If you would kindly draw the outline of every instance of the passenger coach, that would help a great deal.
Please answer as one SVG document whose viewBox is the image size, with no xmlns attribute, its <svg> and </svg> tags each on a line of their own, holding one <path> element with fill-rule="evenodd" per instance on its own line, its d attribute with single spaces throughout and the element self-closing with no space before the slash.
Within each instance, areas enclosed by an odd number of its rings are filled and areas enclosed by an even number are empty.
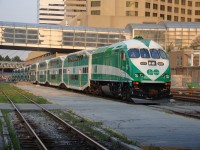
<svg viewBox="0 0 200 150">
<path fill-rule="evenodd" d="M 95 95 L 101 95 L 103 94 L 110 95 L 124 99 L 138 98 L 153 99 L 157 99 L 166 98 L 170 96 L 171 77 L 169 61 L 167 54 L 161 46 L 152 40 L 140 40 L 132 39 L 92 50 L 85 50 L 54 58 L 38 63 L 30 65 L 30 81 L 34 83 L 47 84 L 55 86 L 59 86 L 77 90 L 86 91 Z M 15 73 L 15 77 L 18 78 L 18 72 L 16 69 Z"/>
</svg>

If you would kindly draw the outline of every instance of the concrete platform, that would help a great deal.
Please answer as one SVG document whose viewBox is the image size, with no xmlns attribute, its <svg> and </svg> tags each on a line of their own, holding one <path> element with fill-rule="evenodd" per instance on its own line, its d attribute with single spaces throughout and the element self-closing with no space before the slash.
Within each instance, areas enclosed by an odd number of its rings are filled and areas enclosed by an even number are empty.
<svg viewBox="0 0 200 150">
<path fill-rule="evenodd" d="M 96 121 L 103 122 L 104 125 L 113 129 L 127 136 L 128 138 L 138 142 L 145 145 L 168 147 L 175 147 L 187 149 L 193 149 L 200 150 L 200 120 L 185 117 L 173 114 L 166 113 L 159 110 L 159 109 L 141 105 L 133 105 L 112 101 L 106 99 L 87 96 L 83 96 L 83 95 L 53 88 L 31 85 L 16 85 L 19 87 L 26 90 L 30 91 L 36 95 L 41 96 L 47 99 L 54 104 L 58 104 L 67 109 L 71 109 L 78 114 Z M 200 106 L 194 109 L 200 110 Z"/>
<path fill-rule="evenodd" d="M 3 139 L 1 135 L 0 136 L 0 150 L 4 150 L 3 141 Z"/>
</svg>

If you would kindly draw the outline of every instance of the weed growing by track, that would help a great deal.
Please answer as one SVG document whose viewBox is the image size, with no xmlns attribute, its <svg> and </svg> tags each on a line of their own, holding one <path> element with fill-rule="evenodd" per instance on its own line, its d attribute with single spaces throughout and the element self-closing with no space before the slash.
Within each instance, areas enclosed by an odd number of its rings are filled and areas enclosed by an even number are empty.
<svg viewBox="0 0 200 150">
<path fill-rule="evenodd" d="M 57 110 L 58 111 L 52 111 L 60 117 L 65 120 L 68 120 L 66 121 L 82 131 L 83 132 L 89 135 L 94 138 L 95 138 L 102 143 L 103 143 L 114 149 L 118 149 L 123 150 L 129 149 L 126 147 L 121 145 L 119 141 L 121 141 L 127 144 L 134 145 L 135 146 L 139 145 L 135 142 L 130 140 L 126 137 L 110 129 L 103 127 L 103 126 L 102 122 L 95 122 L 81 117 L 74 113 L 75 112 L 69 111 L 65 112 Z M 117 139 L 116 141 L 112 140 L 112 138 Z"/>
<path fill-rule="evenodd" d="M 18 92 L 22 93 L 22 94 L 38 103 L 39 104 L 44 104 L 49 103 L 44 98 L 36 96 L 19 88 L 14 86 L 11 84 L 0 84 L 0 90 L 4 91 L 11 99 L 15 103 L 30 103 L 29 101 L 20 94 Z M 3 103 L 8 102 L 7 99 L 1 91 L 0 92 L 0 103 Z"/>
<path fill-rule="evenodd" d="M 1 90 L 3 90 L 4 84 L 0 84 L 0 103 L 7 103 L 7 99 L 6 98 L 4 95 Z"/>
<path fill-rule="evenodd" d="M 4 119 L 6 123 L 10 137 L 13 145 L 14 150 L 20 150 L 20 145 L 14 130 L 11 124 L 9 116 L 9 111 L 7 110 L 2 110 L 2 113 L 4 117 Z M 4 149 L 11 149 L 11 145 L 6 145 Z"/>
</svg>

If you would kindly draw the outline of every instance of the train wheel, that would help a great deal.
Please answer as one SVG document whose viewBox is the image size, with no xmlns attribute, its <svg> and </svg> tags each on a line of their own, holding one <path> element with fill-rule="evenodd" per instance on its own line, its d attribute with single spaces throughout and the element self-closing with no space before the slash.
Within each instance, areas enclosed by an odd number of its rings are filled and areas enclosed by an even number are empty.
<svg viewBox="0 0 200 150">
<path fill-rule="evenodd" d="M 121 90 L 121 94 L 122 100 L 128 101 L 132 100 L 131 99 L 130 86 L 128 85 L 123 85 Z"/>
</svg>

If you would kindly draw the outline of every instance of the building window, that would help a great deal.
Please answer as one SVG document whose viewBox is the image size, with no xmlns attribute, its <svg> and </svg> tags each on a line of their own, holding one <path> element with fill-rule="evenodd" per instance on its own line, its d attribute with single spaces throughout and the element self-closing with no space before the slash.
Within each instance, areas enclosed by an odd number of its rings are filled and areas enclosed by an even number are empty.
<svg viewBox="0 0 200 150">
<path fill-rule="evenodd" d="M 172 3 L 172 0 L 168 0 L 168 3 Z"/>
<path fill-rule="evenodd" d="M 200 7 L 200 2 L 196 2 L 195 5 L 196 7 Z"/>
<path fill-rule="evenodd" d="M 186 1 L 185 0 L 181 0 L 181 4 L 184 5 L 185 5 Z"/>
<path fill-rule="evenodd" d="M 138 8 L 138 2 L 135 2 L 135 8 Z"/>
<path fill-rule="evenodd" d="M 157 9 L 156 10 L 158 9 L 158 5 L 157 4 L 153 4 L 153 9 Z"/>
<path fill-rule="evenodd" d="M 134 5 L 134 2 L 132 1 L 126 1 L 126 7 L 130 7 Z"/>
<path fill-rule="evenodd" d="M 145 3 L 145 7 L 148 8 L 150 8 L 150 3 Z"/>
<path fill-rule="evenodd" d="M 163 18 L 164 21 L 165 17 L 164 14 L 160 14 L 160 17 Z"/>
<path fill-rule="evenodd" d="M 200 19 L 195 19 L 195 22 L 200 22 Z"/>
<path fill-rule="evenodd" d="M 153 13 L 153 17 L 157 17 L 157 13 Z"/>
<path fill-rule="evenodd" d="M 171 21 L 171 15 L 167 15 L 167 20 Z"/>
<path fill-rule="evenodd" d="M 174 16 L 174 21 L 178 21 L 178 16 Z"/>
<path fill-rule="evenodd" d="M 192 1 L 188 1 L 188 6 L 192 6 Z"/>
<path fill-rule="evenodd" d="M 188 15 L 192 15 L 192 10 L 188 10 Z"/>
<path fill-rule="evenodd" d="M 177 13 L 179 12 L 179 8 L 178 7 L 174 7 L 174 12 Z"/>
<path fill-rule="evenodd" d="M 150 12 L 145 12 L 145 16 L 148 17 L 150 17 Z"/>
<path fill-rule="evenodd" d="M 179 4 L 179 0 L 175 0 L 175 4 Z"/>
<path fill-rule="evenodd" d="M 200 15 L 200 10 L 195 10 L 195 15 Z"/>
<path fill-rule="evenodd" d="M 91 3 L 91 7 L 100 7 L 101 6 L 101 2 L 99 1 L 92 1 Z"/>
<path fill-rule="evenodd" d="M 191 22 L 191 18 L 187 18 L 187 22 Z"/>
<path fill-rule="evenodd" d="M 162 5 L 160 6 L 160 10 L 165 11 L 165 7 L 166 6 Z"/>
<path fill-rule="evenodd" d="M 185 9 L 182 8 L 181 10 L 181 14 L 185 14 Z"/>
<path fill-rule="evenodd" d="M 91 13 L 91 15 L 100 15 L 100 10 L 92 10 Z"/>
<path fill-rule="evenodd" d="M 185 22 L 185 18 L 183 17 L 181 17 L 181 22 Z"/>
<path fill-rule="evenodd" d="M 165 0 L 161 0 L 161 2 L 165 2 Z"/>
<path fill-rule="evenodd" d="M 126 11 L 126 16 L 138 16 L 138 11 Z"/>
<path fill-rule="evenodd" d="M 168 6 L 167 9 L 168 12 L 172 12 L 172 7 Z"/>
</svg>

